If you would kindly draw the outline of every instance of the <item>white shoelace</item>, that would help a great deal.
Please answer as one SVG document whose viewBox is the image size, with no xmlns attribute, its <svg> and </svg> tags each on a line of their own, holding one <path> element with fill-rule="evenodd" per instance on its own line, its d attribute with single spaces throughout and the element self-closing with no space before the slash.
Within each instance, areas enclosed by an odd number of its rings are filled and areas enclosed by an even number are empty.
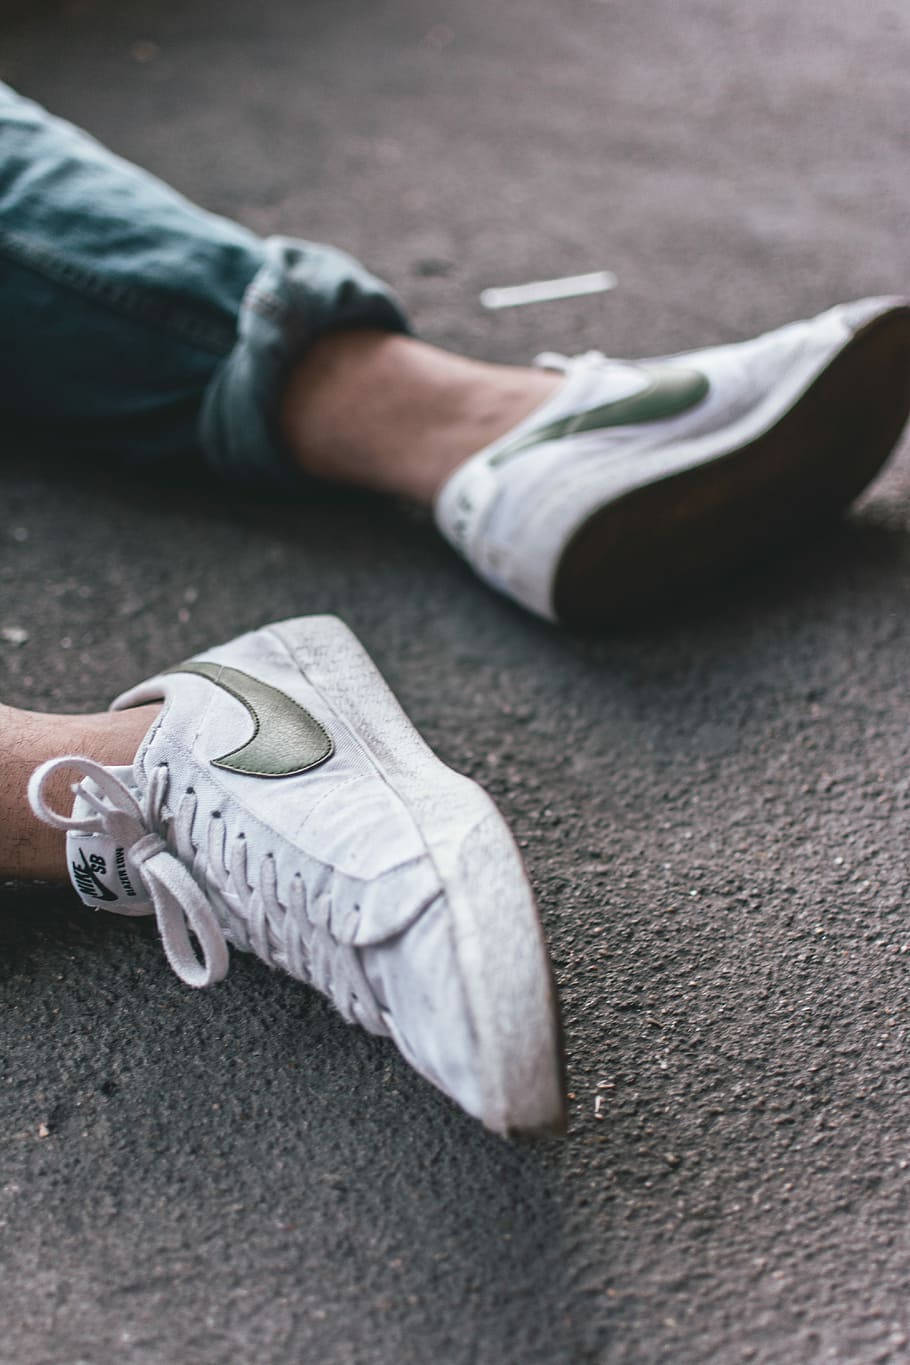
<svg viewBox="0 0 910 1365">
<path fill-rule="evenodd" d="M 190 986 L 203 987 L 222 979 L 228 971 L 228 952 L 224 934 L 203 892 L 158 832 L 167 784 L 167 768 L 154 769 L 141 804 L 126 785 L 103 766 L 85 757 L 66 756 L 44 762 L 32 775 L 27 793 L 34 813 L 51 826 L 67 832 L 106 834 L 121 843 L 153 906 L 166 955 L 177 976 Z M 108 804 L 83 783 L 72 787 L 93 810 L 82 818 L 65 817 L 49 806 L 44 794 L 47 781 L 61 769 L 77 770 L 107 797 Z M 204 957 L 201 963 L 194 951 L 188 934 L 192 929 Z"/>
<path fill-rule="evenodd" d="M 27 791 L 34 814 L 56 829 L 81 834 L 104 833 L 124 847 L 128 863 L 144 886 L 155 914 L 167 959 L 178 977 L 190 986 L 206 986 L 223 979 L 228 969 L 227 939 L 328 995 L 348 1022 L 357 1022 L 375 1033 L 389 1033 L 355 949 L 336 940 L 330 931 L 331 897 L 324 893 L 309 900 L 302 876 L 294 876 L 284 900 L 279 897 L 275 860 L 270 854 L 261 859 L 255 886 L 250 884 L 246 841 L 241 834 L 228 841 L 224 819 L 212 813 L 204 830 L 198 828 L 196 795 L 191 789 L 182 794 L 174 813 L 164 807 L 170 778 L 165 763 L 153 769 L 142 799 L 108 769 L 86 757 L 66 756 L 46 761 L 33 774 Z M 83 780 L 72 788 L 92 809 L 82 817 L 64 816 L 50 807 L 44 794 L 47 781 L 62 768 L 77 771 L 102 793 L 100 797 Z M 215 895 L 227 927 L 220 922 L 203 887 Z M 204 958 L 200 963 L 189 938 L 192 930 Z M 164 829 L 172 836 L 173 849 L 161 834 Z"/>
</svg>

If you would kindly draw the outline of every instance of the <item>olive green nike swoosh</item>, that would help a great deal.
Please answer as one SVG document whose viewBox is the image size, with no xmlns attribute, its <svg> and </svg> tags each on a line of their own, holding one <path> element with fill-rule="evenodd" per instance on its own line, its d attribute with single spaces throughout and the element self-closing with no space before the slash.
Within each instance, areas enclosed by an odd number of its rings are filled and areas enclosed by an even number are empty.
<svg viewBox="0 0 910 1365">
<path fill-rule="evenodd" d="M 325 761 L 334 751 L 334 744 L 328 732 L 305 708 L 281 691 L 237 669 L 206 661 L 190 661 L 168 671 L 172 673 L 193 673 L 206 678 L 238 700 L 248 711 L 255 727 L 252 737 L 240 747 L 212 761 L 213 766 L 239 774 L 272 778 L 298 775 Z"/>
<path fill-rule="evenodd" d="M 649 383 L 639 392 L 587 410 L 572 414 L 525 433 L 497 451 L 489 460 L 491 467 L 502 464 L 533 446 L 578 433 L 625 425 L 653 422 L 681 414 L 702 400 L 709 390 L 709 379 L 700 371 L 675 366 L 649 365 L 644 364 L 636 367 L 648 375 Z"/>
</svg>

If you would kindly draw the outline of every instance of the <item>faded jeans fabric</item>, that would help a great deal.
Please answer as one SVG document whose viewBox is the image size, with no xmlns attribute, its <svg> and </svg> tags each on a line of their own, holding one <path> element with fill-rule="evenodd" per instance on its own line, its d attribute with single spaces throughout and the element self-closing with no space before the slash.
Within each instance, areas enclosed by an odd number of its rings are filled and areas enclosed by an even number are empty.
<svg viewBox="0 0 910 1365">
<path fill-rule="evenodd" d="M 247 482 L 293 483 L 294 474 L 277 429 L 277 412 L 287 371 L 316 337 L 335 328 L 364 326 L 406 332 L 409 325 L 393 293 L 353 258 L 332 247 L 281 236 L 263 240 L 239 225 L 198 208 L 145 172 L 112 154 L 93 139 L 0 83 L 0 430 L 73 455 L 106 455 L 135 465 L 203 459 L 221 474 Z"/>
</svg>

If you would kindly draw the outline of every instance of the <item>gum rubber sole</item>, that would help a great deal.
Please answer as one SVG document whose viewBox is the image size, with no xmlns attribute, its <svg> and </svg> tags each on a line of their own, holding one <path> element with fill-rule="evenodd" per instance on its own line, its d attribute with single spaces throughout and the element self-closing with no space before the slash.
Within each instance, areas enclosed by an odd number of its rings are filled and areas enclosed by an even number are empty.
<svg viewBox="0 0 910 1365">
<path fill-rule="evenodd" d="M 584 628 L 618 622 L 675 599 L 717 571 L 744 563 L 771 542 L 791 539 L 810 524 L 828 520 L 846 507 L 877 474 L 897 442 L 910 412 L 910 306 L 898 305 L 860 327 L 775 425 L 743 446 L 630 491 L 596 510 L 575 532 L 563 552 L 556 574 L 554 601 L 556 615 L 564 624 Z"/>
</svg>

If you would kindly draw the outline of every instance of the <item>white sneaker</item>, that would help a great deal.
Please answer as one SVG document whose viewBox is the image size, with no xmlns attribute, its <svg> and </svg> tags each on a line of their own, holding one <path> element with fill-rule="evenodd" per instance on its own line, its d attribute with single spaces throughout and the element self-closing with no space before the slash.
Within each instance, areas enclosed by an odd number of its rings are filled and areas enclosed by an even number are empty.
<svg viewBox="0 0 910 1365">
<path fill-rule="evenodd" d="M 557 1004 L 539 918 L 518 850 L 491 799 L 474 782 L 444 766 L 421 740 L 356 638 L 336 617 L 311 617 L 277 623 L 223 645 L 135 687 L 113 702 L 113 710 L 165 700 L 131 768 L 108 768 L 78 756 L 53 759 L 35 770 L 28 788 L 34 813 L 67 833 L 67 854 L 75 888 L 86 905 L 127 914 L 156 914 L 167 959 L 189 985 L 206 985 L 226 975 L 227 941 L 315 986 L 330 998 L 347 1020 L 392 1037 L 411 1065 L 489 1127 L 501 1133 L 562 1128 L 563 1084 Z M 70 818 L 48 809 L 44 783 L 62 766 L 82 772 Z M 190 940 L 191 930 L 203 955 L 200 962 Z"/>
<path fill-rule="evenodd" d="M 792 324 L 746 342 L 650 360 L 614 361 L 594 352 L 572 359 L 545 353 L 535 363 L 564 371 L 567 379 L 551 400 L 498 441 L 473 456 L 452 475 L 438 495 L 435 512 L 441 531 L 487 582 L 545 618 L 583 625 L 601 623 L 678 592 L 706 571 L 735 560 L 781 533 L 844 508 L 874 476 L 896 443 L 910 410 L 910 300 L 879 298 L 841 305 L 809 321 Z"/>
</svg>

